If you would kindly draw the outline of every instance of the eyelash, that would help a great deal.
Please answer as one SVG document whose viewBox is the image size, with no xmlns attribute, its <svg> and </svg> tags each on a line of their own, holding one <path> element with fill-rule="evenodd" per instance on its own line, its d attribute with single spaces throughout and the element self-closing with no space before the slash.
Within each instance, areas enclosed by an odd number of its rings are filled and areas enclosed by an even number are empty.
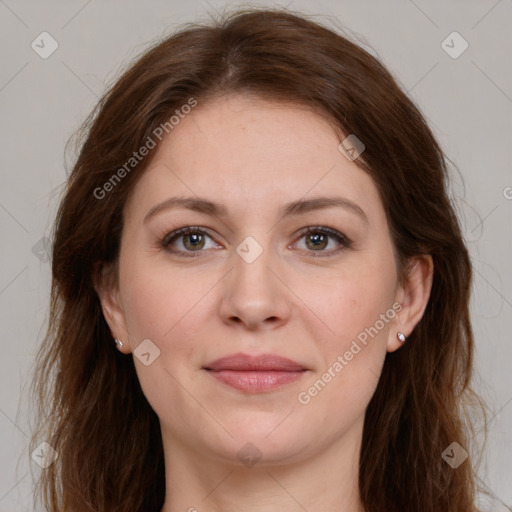
<svg viewBox="0 0 512 512">
<path fill-rule="evenodd" d="M 298 240 L 308 235 L 319 234 L 323 234 L 335 239 L 342 247 L 329 251 L 307 251 L 313 258 L 320 257 L 326 258 L 334 256 L 343 251 L 350 248 L 352 243 L 345 235 L 334 229 L 323 226 L 312 226 L 303 230 L 297 239 Z M 205 230 L 199 227 L 192 226 L 188 226 L 174 231 L 166 235 L 162 241 L 161 246 L 171 253 L 175 254 L 186 255 L 185 257 L 200 257 L 200 253 L 204 252 L 203 250 L 193 251 L 183 251 L 170 248 L 172 242 L 185 235 L 194 234 L 198 234 L 212 238 Z"/>
</svg>

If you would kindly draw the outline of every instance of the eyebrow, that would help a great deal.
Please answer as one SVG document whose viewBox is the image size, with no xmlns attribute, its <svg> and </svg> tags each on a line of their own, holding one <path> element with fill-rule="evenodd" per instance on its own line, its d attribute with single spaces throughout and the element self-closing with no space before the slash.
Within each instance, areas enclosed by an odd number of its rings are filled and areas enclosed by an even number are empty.
<svg viewBox="0 0 512 512">
<path fill-rule="evenodd" d="M 318 210 L 336 207 L 341 207 L 357 215 L 366 223 L 368 223 L 368 219 L 364 211 L 355 203 L 347 198 L 337 197 L 317 197 L 309 199 L 302 199 L 285 204 L 280 210 L 281 217 L 286 217 L 295 215 L 299 215 Z M 143 223 L 145 223 L 152 217 L 163 211 L 178 208 L 189 209 L 201 213 L 222 218 L 227 216 L 227 208 L 222 204 L 198 197 L 172 197 L 152 207 L 144 217 Z"/>
</svg>

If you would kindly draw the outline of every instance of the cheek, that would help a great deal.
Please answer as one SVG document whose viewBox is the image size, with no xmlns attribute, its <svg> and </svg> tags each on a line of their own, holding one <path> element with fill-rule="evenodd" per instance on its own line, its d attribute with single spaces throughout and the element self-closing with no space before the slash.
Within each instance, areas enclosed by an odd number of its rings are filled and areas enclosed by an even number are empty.
<svg viewBox="0 0 512 512">
<path fill-rule="evenodd" d="M 344 287 L 347 294 L 339 297 L 337 302 L 326 303 L 326 307 L 331 308 L 331 324 L 336 335 L 326 335 L 321 338 L 316 337 L 316 342 L 322 353 L 321 363 L 317 366 L 315 373 L 303 385 L 295 398 L 302 413 L 306 425 L 313 419 L 312 429 L 322 424 L 322 434 L 328 440 L 334 440 L 341 434 L 348 431 L 357 419 L 362 417 L 375 391 L 386 355 L 387 340 L 391 319 L 391 313 L 387 316 L 388 324 L 379 317 L 390 309 L 389 301 L 384 300 L 384 293 L 379 302 L 373 295 L 370 301 L 362 293 L 360 296 L 348 295 L 349 287 Z"/>
<path fill-rule="evenodd" d="M 391 251 L 378 258 L 371 254 L 355 255 L 341 270 L 331 273 L 320 280 L 308 280 L 298 292 L 307 298 L 306 304 L 314 310 L 327 328 L 324 332 L 331 333 L 325 337 L 327 346 L 329 352 L 349 349 L 350 342 L 358 337 L 363 341 L 370 328 L 372 333 L 371 338 L 385 338 L 395 314 L 392 308 L 395 296 L 396 276 L 393 256 Z M 378 335 L 371 328 L 377 324 Z"/>
<path fill-rule="evenodd" d="M 143 339 L 148 338 L 156 340 L 161 338 L 162 334 L 172 328 L 177 321 L 177 308 L 179 293 L 177 287 L 165 285 L 161 280 L 154 279 L 154 276 L 139 274 L 135 273 L 124 290 L 126 298 L 123 302 L 128 330 L 135 346 Z"/>
<path fill-rule="evenodd" d="M 387 340 L 397 314 L 393 308 L 396 274 L 394 270 L 394 261 L 391 256 L 369 261 L 365 258 L 361 258 L 323 286 L 309 288 L 315 292 L 309 296 L 312 309 L 319 312 L 323 323 L 328 329 L 322 329 L 323 335 L 319 336 L 318 331 L 311 330 L 311 335 L 321 350 L 322 358 L 316 373 L 302 390 L 303 394 L 297 398 L 300 404 L 311 404 L 311 410 L 315 409 L 315 414 L 332 414 L 339 417 L 339 421 L 343 422 L 342 416 L 357 416 L 366 406 L 374 392 L 386 354 Z M 341 408 L 334 412 L 327 404 L 336 405 Z"/>
<path fill-rule="evenodd" d="M 130 273 L 125 274 L 123 297 L 123 303 L 132 351 L 145 339 L 149 339 L 161 350 L 158 357 L 149 367 L 141 363 L 134 354 L 134 362 L 138 378 L 146 398 L 160 417 L 165 418 L 167 423 L 174 424 L 172 419 L 182 411 L 190 409 L 190 397 L 182 388 L 180 383 L 190 382 L 195 376 L 194 372 L 199 355 L 197 345 L 194 341 L 200 328 L 201 322 L 197 322 L 197 315 L 204 306 L 203 299 L 211 285 L 208 279 L 197 279 L 198 283 L 180 276 L 180 272 L 171 272 L 167 269 L 146 263 L 130 267 Z M 203 412 L 199 409 L 192 421 L 200 422 Z"/>
<path fill-rule="evenodd" d="M 138 338 L 153 338 L 163 344 L 167 338 L 172 338 L 174 333 L 187 324 L 187 317 L 189 312 L 199 305 L 211 286 L 207 275 L 194 279 L 190 272 L 173 271 L 171 266 L 154 261 L 150 258 L 142 258 L 138 260 L 134 259 L 131 265 L 126 265 L 127 271 L 121 281 L 122 285 L 123 305 L 126 321 L 130 334 L 134 339 L 135 345 L 139 342 Z"/>
<path fill-rule="evenodd" d="M 125 275 L 125 287 L 123 291 L 123 303 L 132 351 L 145 339 L 149 339 L 161 350 L 155 365 L 145 367 L 134 357 L 136 367 L 142 386 L 149 394 L 148 399 L 160 393 L 161 383 L 170 384 L 168 391 L 179 395 L 179 390 L 169 373 L 181 382 L 189 378 L 202 363 L 202 345 L 196 341 L 205 339 L 205 324 L 214 309 L 211 290 L 218 278 L 204 273 L 177 271 L 168 265 L 156 264 L 152 261 L 146 260 L 130 267 L 130 273 Z M 158 367 L 161 371 L 155 372 Z"/>
<path fill-rule="evenodd" d="M 348 341 L 357 339 L 363 343 L 372 339 L 382 340 L 387 338 L 387 333 L 395 315 L 392 308 L 393 300 L 393 290 L 376 281 L 372 284 L 360 281 L 345 283 L 333 300 L 325 305 L 329 308 L 329 314 L 333 321 L 334 329 L 344 346 Z"/>
</svg>

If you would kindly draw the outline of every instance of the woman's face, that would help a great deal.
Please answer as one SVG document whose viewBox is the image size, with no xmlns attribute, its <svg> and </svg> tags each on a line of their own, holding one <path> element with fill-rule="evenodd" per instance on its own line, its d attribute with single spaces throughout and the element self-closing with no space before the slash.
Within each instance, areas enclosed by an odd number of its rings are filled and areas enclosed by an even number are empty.
<svg viewBox="0 0 512 512">
<path fill-rule="evenodd" d="M 125 208 L 118 285 L 113 295 L 115 306 L 102 300 L 113 334 L 124 341 L 124 351 L 133 352 L 136 369 L 144 393 L 160 420 L 165 446 L 228 462 L 247 463 L 245 456 L 268 464 L 299 461 L 330 447 L 359 439 L 364 413 L 377 384 L 386 352 L 398 348 L 397 331 L 409 332 L 412 328 L 399 303 L 404 301 L 404 290 L 398 286 L 393 249 L 383 206 L 373 181 L 338 148 L 340 142 L 327 122 L 305 108 L 235 96 L 197 105 L 162 142 L 152 163 L 137 184 Z M 274 356 L 294 362 L 285 364 Z M 189 232 L 175 233 L 185 227 Z"/>
</svg>

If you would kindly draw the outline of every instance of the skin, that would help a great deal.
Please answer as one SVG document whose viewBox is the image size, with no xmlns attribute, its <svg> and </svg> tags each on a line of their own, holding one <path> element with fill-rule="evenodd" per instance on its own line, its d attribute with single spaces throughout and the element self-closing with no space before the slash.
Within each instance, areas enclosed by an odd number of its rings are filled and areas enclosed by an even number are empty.
<svg viewBox="0 0 512 512">
<path fill-rule="evenodd" d="M 123 341 L 122 352 L 131 354 L 143 340 L 150 339 L 161 353 L 148 367 L 133 357 L 143 392 L 160 419 L 165 456 L 167 497 L 161 512 L 202 511 L 362 511 L 357 484 L 364 413 L 377 384 L 386 353 L 399 349 L 398 330 L 408 336 L 421 317 L 428 301 L 432 279 L 432 260 L 429 255 L 415 258 L 407 285 L 399 286 L 388 224 L 377 189 L 369 176 L 337 149 L 340 141 L 332 127 L 321 117 L 305 107 L 234 95 L 200 104 L 167 135 L 125 206 L 118 281 L 110 286 L 105 279 L 98 289 L 104 313 L 113 335 Z M 203 367 L 215 359 L 238 352 L 249 354 L 273 353 L 297 361 L 308 369 L 299 380 L 269 392 L 247 394 L 215 380 Z M 308 390 L 350 348 L 357 335 L 377 322 L 397 302 L 402 308 L 343 368 L 306 404 L 298 402 L 298 394 Z M 348 208 L 332 207 L 283 218 L 278 210 L 286 203 L 320 196 L 338 196 L 354 201 L 364 212 L 366 221 Z M 163 209 L 144 222 L 144 218 L 155 205 L 175 196 L 204 198 L 225 204 L 226 216 L 220 217 L 183 208 Z M 329 235 L 318 245 L 302 229 L 327 225 L 352 240 L 346 248 Z M 208 235 L 200 239 L 181 236 L 165 249 L 162 242 L 169 233 L 186 226 L 204 227 Z M 235 251 L 248 235 L 254 238 L 264 251 L 250 264 Z M 247 442 L 257 462 L 251 468 L 236 455 Z"/>
</svg>

